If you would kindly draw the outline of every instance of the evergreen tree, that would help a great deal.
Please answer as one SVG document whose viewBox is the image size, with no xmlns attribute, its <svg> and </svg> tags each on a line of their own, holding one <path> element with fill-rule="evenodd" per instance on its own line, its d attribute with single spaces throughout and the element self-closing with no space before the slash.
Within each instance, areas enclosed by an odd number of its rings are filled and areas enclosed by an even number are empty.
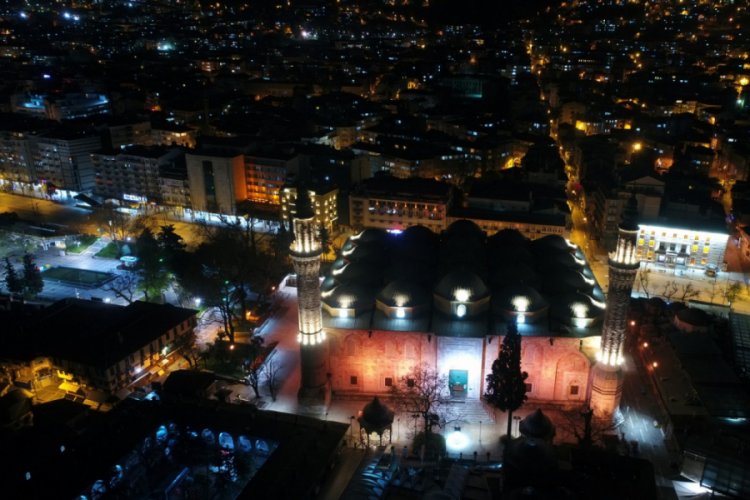
<svg viewBox="0 0 750 500">
<path fill-rule="evenodd" d="M 15 269 L 8 258 L 6 256 L 5 261 L 5 281 L 6 287 L 11 294 L 21 294 L 23 291 L 23 281 L 19 277 Z"/>
<path fill-rule="evenodd" d="M 22 281 L 24 294 L 26 297 L 33 298 L 40 294 L 44 287 L 44 283 L 41 274 L 41 272 L 35 262 L 33 255 L 29 254 L 25 254 L 23 258 L 23 274 Z"/>
<path fill-rule="evenodd" d="M 144 292 L 145 301 L 160 301 L 163 291 L 169 286 L 170 280 L 169 273 L 165 270 L 164 260 L 158 243 L 151 230 L 147 228 L 141 232 L 135 243 L 136 253 L 139 259 L 135 269 L 140 279 L 139 286 L 140 290 Z"/>
<path fill-rule="evenodd" d="M 186 247 L 182 237 L 176 232 L 173 225 L 160 226 L 160 231 L 157 236 L 157 240 L 160 251 L 167 268 L 173 272 L 184 252 Z"/>
<path fill-rule="evenodd" d="M 493 362 L 491 374 L 486 377 L 487 385 L 486 392 L 484 396 L 486 401 L 493 406 L 507 413 L 508 417 L 507 432 L 508 439 L 510 439 L 511 431 L 512 413 L 519 408 L 527 400 L 525 381 L 529 374 L 521 370 L 521 337 L 517 329 L 515 322 L 511 321 L 508 325 L 506 334 L 503 341 L 498 358 Z"/>
</svg>

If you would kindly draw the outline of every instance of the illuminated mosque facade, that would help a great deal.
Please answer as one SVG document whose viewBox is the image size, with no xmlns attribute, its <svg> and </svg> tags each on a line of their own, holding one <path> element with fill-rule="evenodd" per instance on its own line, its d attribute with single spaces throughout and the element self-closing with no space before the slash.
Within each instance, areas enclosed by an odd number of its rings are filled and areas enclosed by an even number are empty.
<svg viewBox="0 0 750 500">
<path fill-rule="evenodd" d="M 348 239 L 318 288 L 319 250 L 311 212 L 299 211 L 294 221 L 295 240 L 291 250 L 297 273 L 302 373 L 300 400 L 322 402 L 321 398 L 384 395 L 415 366 L 427 364 L 446 376 L 452 399 L 479 399 L 485 391 L 485 380 L 497 356 L 509 321 L 515 322 L 522 336 L 522 369 L 528 373 L 527 394 L 530 403 L 576 406 L 590 403 L 599 417 L 611 416 L 618 406 L 622 388 L 621 364 L 629 298 L 638 265 L 630 227 L 623 223 L 617 249 L 610 257 L 610 296 L 606 299 L 580 249 L 556 234 L 531 240 L 513 230 L 503 230 L 489 236 L 468 219 L 455 222 L 439 235 L 419 225 L 395 234 L 379 229 L 367 229 Z"/>
</svg>

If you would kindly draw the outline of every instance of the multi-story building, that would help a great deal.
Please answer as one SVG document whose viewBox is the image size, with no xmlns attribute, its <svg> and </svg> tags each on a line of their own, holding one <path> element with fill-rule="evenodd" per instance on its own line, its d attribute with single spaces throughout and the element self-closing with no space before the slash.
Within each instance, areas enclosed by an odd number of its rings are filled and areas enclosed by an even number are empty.
<svg viewBox="0 0 750 500">
<path fill-rule="evenodd" d="M 314 214 L 314 221 L 317 227 L 325 227 L 329 234 L 333 234 L 338 226 L 337 196 L 338 198 L 338 188 L 331 188 L 322 187 L 315 189 L 307 189 Z M 282 222 L 291 229 L 293 220 L 296 216 L 297 210 L 297 187 L 293 186 L 285 186 L 282 191 L 281 200 L 281 214 Z"/>
<path fill-rule="evenodd" d="M 96 185 L 94 189 L 94 193 L 105 198 L 110 198 L 130 202 L 139 202 L 143 203 L 152 202 L 161 203 L 161 191 L 159 179 L 162 167 L 173 162 L 183 153 L 178 149 L 169 149 L 161 147 L 130 146 L 118 152 L 92 154 L 92 160 L 96 174 Z"/>
<path fill-rule="evenodd" d="M 639 225 L 637 255 L 642 261 L 660 264 L 670 268 L 683 269 L 689 268 L 708 269 L 721 269 L 724 265 L 724 258 L 729 236 L 725 225 L 696 218 L 681 224 L 677 221 L 673 223 L 656 221 L 650 223 L 644 222 Z"/>
<path fill-rule="evenodd" d="M 159 183 L 161 195 L 161 204 L 169 210 L 181 215 L 185 209 L 191 206 L 190 188 L 188 176 L 186 168 L 185 155 L 181 154 L 172 162 L 166 164 L 160 165 L 159 178 Z"/>
<path fill-rule="evenodd" d="M 380 228 L 388 230 L 402 230 L 415 225 L 422 225 L 435 232 L 439 233 L 447 227 L 447 212 L 452 200 L 453 190 L 451 185 L 432 180 L 417 178 L 403 179 L 387 176 L 366 179 L 350 193 L 349 201 L 350 225 L 355 228 Z"/>
<path fill-rule="evenodd" d="M 245 154 L 244 159 L 247 199 L 254 203 L 266 203 L 276 205 L 281 204 L 280 195 L 281 191 L 290 176 L 298 173 L 298 155 L 290 150 L 276 150 L 274 151 L 260 151 Z"/>
<path fill-rule="evenodd" d="M 32 173 L 33 162 L 32 143 L 29 138 L 30 134 L 25 131 L 4 131 L 0 133 L 0 185 L 6 182 L 11 183 L 13 190 L 22 190 L 23 186 L 28 186 L 33 182 L 34 178 Z"/>
<path fill-rule="evenodd" d="M 644 220 L 653 220 L 659 216 L 662 206 L 662 202 L 665 192 L 665 182 L 650 176 L 643 176 L 623 183 L 619 188 L 609 189 L 602 187 L 594 192 L 587 209 L 588 215 L 591 219 L 590 224 L 593 234 L 604 243 L 606 248 L 612 248 L 617 239 L 619 223 L 624 208 L 631 194 L 635 194 L 638 205 L 638 216 Z"/>
<path fill-rule="evenodd" d="M 181 125 L 165 123 L 162 123 L 157 125 L 153 125 L 150 130 L 152 143 L 157 145 L 170 146 L 180 146 L 190 148 L 195 148 L 197 143 L 197 131 L 190 127 Z"/>
<path fill-rule="evenodd" d="M 114 149 L 124 148 L 130 146 L 137 145 L 148 146 L 152 144 L 152 134 L 151 125 L 148 120 L 135 119 L 118 122 L 114 122 L 108 123 L 105 129 L 110 143 L 104 146 Z"/>
<path fill-rule="evenodd" d="M 34 140 L 34 174 L 35 180 L 51 188 L 65 196 L 71 192 L 75 193 L 92 190 L 95 185 L 95 174 L 90 154 L 101 149 L 101 141 L 100 136 L 90 131 L 80 131 L 69 129 L 57 129 L 39 136 Z M 49 195 L 53 193 L 48 190 Z"/>
<path fill-rule="evenodd" d="M 237 209 L 237 203 L 247 199 L 247 187 L 245 177 L 245 163 L 243 154 L 233 150 L 208 149 L 192 152 L 186 154 L 186 163 L 190 195 L 191 207 L 193 211 L 214 213 L 235 214 Z"/>
<path fill-rule="evenodd" d="M 53 385 L 59 386 L 68 392 L 81 393 L 83 399 L 92 391 L 102 391 L 111 396 L 126 394 L 137 381 L 164 369 L 192 345 L 196 311 L 165 304 L 134 302 L 126 307 L 76 299 L 63 299 L 43 309 L 28 312 L 0 311 L 1 316 L 8 328 L 5 332 L 6 342 L 0 343 L 0 365 L 9 382 L 35 391 Z"/>
<path fill-rule="evenodd" d="M 59 121 L 79 119 L 110 113 L 110 104 L 109 99 L 106 95 L 94 93 L 69 93 L 62 95 L 27 94 L 16 94 L 11 97 L 11 108 L 13 112 L 38 118 Z"/>
</svg>

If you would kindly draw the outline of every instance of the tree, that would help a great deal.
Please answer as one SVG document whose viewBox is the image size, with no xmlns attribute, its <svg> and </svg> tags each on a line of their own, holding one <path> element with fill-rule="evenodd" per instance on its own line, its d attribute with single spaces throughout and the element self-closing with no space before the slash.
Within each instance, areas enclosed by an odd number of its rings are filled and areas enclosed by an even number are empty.
<svg viewBox="0 0 750 500">
<path fill-rule="evenodd" d="M 128 271 L 126 273 L 120 274 L 112 281 L 102 289 L 105 291 L 112 292 L 117 297 L 121 298 L 130 304 L 136 300 L 136 295 L 139 288 L 139 283 L 138 274 Z"/>
<path fill-rule="evenodd" d="M 680 296 L 680 301 L 685 302 L 700 295 L 700 291 L 691 283 L 681 285 Z"/>
<path fill-rule="evenodd" d="M 157 238 L 157 242 L 166 267 L 173 272 L 177 266 L 182 255 L 185 251 L 186 246 L 181 236 L 175 232 L 174 225 L 169 225 L 161 226 Z"/>
<path fill-rule="evenodd" d="M 139 289 L 144 292 L 144 297 L 146 301 L 160 300 L 163 292 L 169 285 L 170 279 L 169 274 L 165 268 L 163 259 L 159 245 L 151 230 L 147 228 L 141 232 L 136 241 L 136 254 L 139 259 L 135 267 L 136 272 L 139 278 Z"/>
<path fill-rule="evenodd" d="M 617 428 L 617 424 L 610 420 L 594 419 L 592 410 L 588 406 L 584 406 L 561 410 L 560 413 L 562 420 L 561 430 L 568 432 L 576 438 L 580 446 L 589 446 L 599 442 L 608 434 Z"/>
<path fill-rule="evenodd" d="M 487 375 L 486 379 L 487 385 L 486 391 L 484 396 L 486 401 L 494 407 L 507 413 L 507 435 L 510 439 L 511 433 L 512 413 L 523 405 L 527 398 L 525 381 L 528 377 L 528 373 L 521 371 L 521 337 L 518 332 L 516 322 L 510 321 L 507 327 L 507 332 L 503 340 L 499 355 L 492 365 L 492 373 Z"/>
<path fill-rule="evenodd" d="M 24 288 L 22 279 L 18 275 L 14 267 L 6 256 L 5 261 L 5 281 L 6 287 L 11 294 L 19 294 L 23 293 Z"/>
<path fill-rule="evenodd" d="M 647 299 L 650 298 L 650 293 L 649 289 L 651 269 L 641 269 L 638 273 L 638 284 L 641 291 L 646 297 Z"/>
<path fill-rule="evenodd" d="M 33 298 L 40 294 L 44 287 L 44 282 L 40 270 L 36 264 L 33 255 L 26 253 L 23 258 L 23 275 L 22 280 L 24 297 Z"/>
<path fill-rule="evenodd" d="M 669 280 L 671 281 L 666 282 L 663 287 L 663 291 L 662 295 L 667 301 L 671 301 L 674 295 L 678 292 L 679 286 L 674 280 Z"/>
<path fill-rule="evenodd" d="M 277 395 L 281 385 L 281 381 L 280 376 L 284 366 L 280 363 L 278 363 L 272 356 L 265 364 L 263 368 L 263 374 L 265 378 L 265 383 L 273 402 L 276 402 Z"/>
<path fill-rule="evenodd" d="M 391 386 L 390 393 L 397 407 L 400 411 L 418 415 L 422 418 L 426 436 L 430 434 L 434 425 L 442 426 L 448 419 L 448 410 L 447 405 L 450 399 L 448 391 L 448 381 L 446 375 L 441 375 L 427 364 L 414 367 Z"/>
<path fill-rule="evenodd" d="M 263 345 L 264 339 L 259 336 L 253 336 L 250 342 L 249 356 L 248 357 L 247 364 L 248 380 L 255 394 L 255 398 L 260 398 L 260 382 L 264 360 L 265 350 Z"/>
<path fill-rule="evenodd" d="M 728 304 L 730 308 L 735 301 L 738 297 L 741 291 L 742 285 L 736 281 L 731 284 L 729 284 L 722 288 L 722 295 Z"/>
</svg>

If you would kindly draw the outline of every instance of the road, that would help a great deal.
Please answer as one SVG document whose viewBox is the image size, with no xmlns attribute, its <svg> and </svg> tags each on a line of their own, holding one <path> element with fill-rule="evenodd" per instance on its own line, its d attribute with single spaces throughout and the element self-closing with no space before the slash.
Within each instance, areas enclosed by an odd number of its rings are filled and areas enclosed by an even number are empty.
<svg viewBox="0 0 750 500">
<path fill-rule="evenodd" d="M 649 460 L 654 466 L 657 487 L 659 491 L 659 499 L 676 499 L 671 479 L 678 477 L 677 470 L 671 466 L 679 461 L 675 451 L 670 453 L 670 449 L 676 449 L 666 438 L 661 428 L 654 425 L 663 413 L 648 377 L 640 363 L 632 358 L 630 354 L 626 354 L 623 369 L 625 376 L 623 387 L 623 395 L 620 407 L 624 421 L 618 430 L 627 442 L 637 442 L 637 456 Z"/>
<path fill-rule="evenodd" d="M 97 235 L 108 235 L 110 230 L 105 219 L 93 209 L 82 208 L 69 203 L 62 203 L 48 200 L 5 193 L 0 193 L 0 212 L 16 212 L 20 218 L 30 221 L 62 225 L 67 231 Z M 205 224 L 200 222 L 194 222 L 163 211 L 140 214 L 146 225 L 157 231 L 160 226 L 167 225 L 173 225 L 176 231 L 189 246 L 194 246 L 203 241 Z M 267 233 L 272 227 L 264 221 L 256 221 L 255 228 L 257 233 Z M 213 225 L 221 222 L 212 221 Z M 265 239 L 259 238 L 261 242 Z"/>
</svg>

